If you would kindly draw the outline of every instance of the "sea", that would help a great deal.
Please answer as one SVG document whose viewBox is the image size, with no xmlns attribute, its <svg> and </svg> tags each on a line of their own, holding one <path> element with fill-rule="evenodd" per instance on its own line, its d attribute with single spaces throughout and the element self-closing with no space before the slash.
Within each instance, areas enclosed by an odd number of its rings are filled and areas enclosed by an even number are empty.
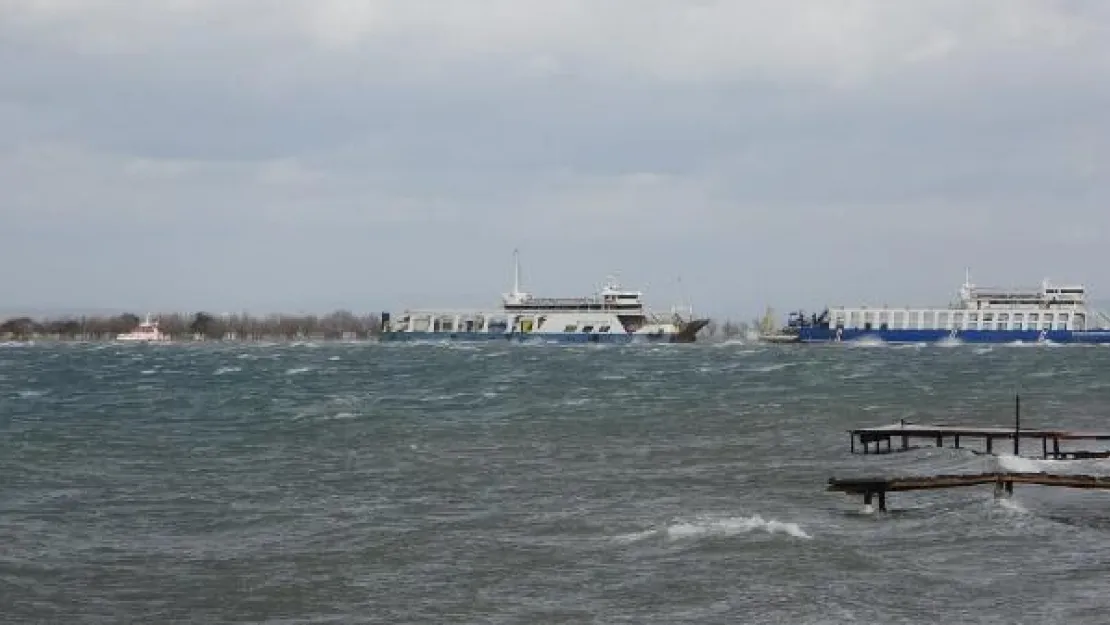
<svg viewBox="0 0 1110 625">
<path fill-rule="evenodd" d="M 989 456 L 974 443 L 878 455 L 851 454 L 848 429 L 899 422 L 1011 426 L 1019 394 L 1022 426 L 1110 430 L 1110 348 L 1034 345 L 1000 346 L 769 345 L 732 343 L 683 345 L 377 344 L 8 344 L 0 347 L 0 621 L 7 624 L 236 623 L 544 623 L 653 624 L 704 623 L 1106 623 L 1110 614 L 1110 492 L 1019 485 L 1008 499 L 989 486 L 889 494 L 886 514 L 865 506 L 860 498 L 826 490 L 832 478 L 1018 470 L 1110 474 L 1109 460 L 1043 461 L 1039 443 Z"/>
</svg>

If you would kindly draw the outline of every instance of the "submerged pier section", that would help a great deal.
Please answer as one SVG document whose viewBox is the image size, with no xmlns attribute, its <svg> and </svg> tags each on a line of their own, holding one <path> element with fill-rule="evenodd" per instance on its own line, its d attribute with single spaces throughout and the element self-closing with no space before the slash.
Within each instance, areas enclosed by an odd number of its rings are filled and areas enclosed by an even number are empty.
<svg viewBox="0 0 1110 625">
<path fill-rule="evenodd" d="M 842 479 L 830 478 L 827 490 L 831 491 L 863 495 L 865 505 L 871 505 L 877 497 L 879 511 L 886 511 L 886 493 L 894 492 L 924 490 L 994 484 L 996 497 L 1002 493 L 1012 494 L 1014 483 L 1088 489 L 1110 489 L 1110 476 L 1067 475 L 1021 472 L 994 472 L 990 473 L 919 476 L 855 478 Z"/>
</svg>

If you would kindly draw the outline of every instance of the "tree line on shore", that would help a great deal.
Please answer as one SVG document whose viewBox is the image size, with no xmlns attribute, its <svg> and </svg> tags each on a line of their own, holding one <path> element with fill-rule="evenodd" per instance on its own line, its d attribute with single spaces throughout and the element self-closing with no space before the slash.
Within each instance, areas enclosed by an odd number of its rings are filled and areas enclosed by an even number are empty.
<svg viewBox="0 0 1110 625">
<path fill-rule="evenodd" d="M 176 313 L 152 315 L 152 321 L 156 321 L 161 332 L 176 340 L 292 340 L 309 338 L 326 340 L 345 339 L 366 339 L 377 335 L 381 328 L 380 316 L 374 314 L 357 315 L 348 311 L 336 311 L 322 316 L 307 314 L 272 314 L 260 317 L 246 314 L 217 315 L 205 312 L 189 314 Z M 0 324 L 0 338 L 11 340 L 27 340 L 37 338 L 48 338 L 62 340 L 105 340 L 134 330 L 143 320 L 132 312 L 111 316 L 75 316 L 52 319 L 36 319 L 24 316 L 7 319 Z"/>
<path fill-rule="evenodd" d="M 255 316 L 246 313 L 226 315 L 217 315 L 205 312 L 189 314 L 173 313 L 152 316 L 163 333 L 175 340 L 228 340 L 261 341 L 311 339 L 315 340 L 368 339 L 381 334 L 381 318 L 375 314 L 357 315 L 348 311 L 336 311 L 322 316 L 303 314 L 274 314 Z M 24 316 L 7 319 L 0 324 L 0 340 L 28 340 L 38 338 L 65 340 L 106 340 L 135 329 L 143 319 L 134 314 L 124 313 L 112 316 L 79 316 L 39 319 Z M 699 339 L 713 342 L 745 337 L 759 322 L 735 322 L 726 319 L 722 322 L 712 321 L 699 333 Z"/>
</svg>

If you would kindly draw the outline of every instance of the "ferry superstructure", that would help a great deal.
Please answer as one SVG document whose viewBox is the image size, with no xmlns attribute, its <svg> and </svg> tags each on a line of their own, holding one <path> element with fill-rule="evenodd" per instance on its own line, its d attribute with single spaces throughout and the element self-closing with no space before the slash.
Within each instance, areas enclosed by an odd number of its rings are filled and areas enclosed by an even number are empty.
<svg viewBox="0 0 1110 625">
<path fill-rule="evenodd" d="M 692 311 L 673 310 L 670 315 L 653 314 L 645 308 L 642 292 L 623 288 L 611 279 L 595 295 L 586 297 L 536 297 L 520 289 L 519 255 L 514 250 L 514 279 L 512 291 L 503 295 L 500 308 L 482 311 L 438 310 L 407 310 L 395 317 L 389 313 L 382 313 L 382 340 L 443 340 L 476 341 L 503 340 L 576 343 L 694 342 L 697 334 L 710 320 L 693 318 Z"/>
<path fill-rule="evenodd" d="M 800 342 L 814 343 L 876 340 L 891 343 L 924 343 L 947 342 L 982 343 L 1110 343 L 1110 317 L 1088 306 L 1086 288 L 1080 284 L 1053 284 L 1046 280 L 1037 288 L 1003 288 L 981 287 L 972 284 L 968 274 L 955 302 L 944 308 L 890 307 L 839 307 L 827 309 L 819 315 L 806 316 L 802 311 L 791 314 L 786 330 Z"/>
</svg>

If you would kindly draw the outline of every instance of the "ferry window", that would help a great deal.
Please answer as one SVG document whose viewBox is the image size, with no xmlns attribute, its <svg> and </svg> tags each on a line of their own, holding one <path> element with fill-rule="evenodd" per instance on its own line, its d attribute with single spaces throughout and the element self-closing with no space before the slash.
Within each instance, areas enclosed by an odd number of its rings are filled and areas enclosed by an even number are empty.
<svg viewBox="0 0 1110 625">
<path fill-rule="evenodd" d="M 1074 318 L 1073 326 L 1073 330 L 1081 331 L 1085 330 L 1085 316 L 1082 314 L 1076 314 Z"/>
<path fill-rule="evenodd" d="M 593 330 L 593 326 L 591 325 L 587 325 L 582 327 L 582 332 L 587 333 L 592 332 Z"/>
<path fill-rule="evenodd" d="M 905 322 L 906 314 L 905 312 L 895 312 L 893 316 L 892 327 L 897 328 L 905 328 L 906 326 Z"/>
<path fill-rule="evenodd" d="M 969 321 L 973 322 L 977 322 L 978 320 L 978 314 L 976 313 L 970 313 L 968 319 L 969 317 Z"/>
<path fill-rule="evenodd" d="M 605 333 L 609 332 L 610 330 L 610 326 L 608 325 L 603 325 L 598 328 L 598 332 Z"/>
<path fill-rule="evenodd" d="M 569 324 L 564 327 L 564 332 L 573 332 L 577 331 L 577 325 L 575 324 Z"/>
<path fill-rule="evenodd" d="M 963 317 L 963 313 L 957 313 L 959 312 L 953 314 L 953 327 L 962 328 L 964 319 Z"/>
<path fill-rule="evenodd" d="M 937 329 L 946 329 L 948 325 L 948 320 L 949 316 L 947 312 L 937 313 Z"/>
<path fill-rule="evenodd" d="M 991 313 L 984 313 L 983 316 L 983 321 L 985 322 L 989 322 L 993 321 L 993 314 Z"/>
</svg>

